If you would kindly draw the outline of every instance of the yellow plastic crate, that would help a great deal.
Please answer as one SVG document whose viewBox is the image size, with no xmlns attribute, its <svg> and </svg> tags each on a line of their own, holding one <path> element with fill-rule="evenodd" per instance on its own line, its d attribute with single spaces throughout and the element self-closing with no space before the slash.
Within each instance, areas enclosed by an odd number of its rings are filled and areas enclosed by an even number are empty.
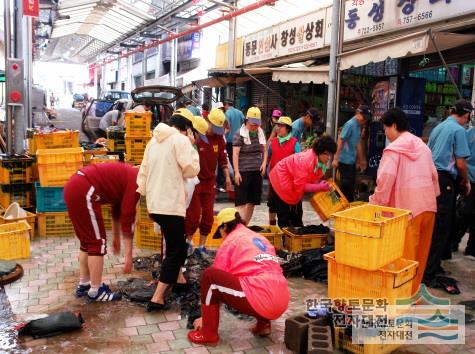
<svg viewBox="0 0 475 354">
<path fill-rule="evenodd" d="M 125 140 L 126 148 L 126 157 L 127 161 L 132 162 L 136 164 L 140 164 L 143 158 L 144 152 L 147 145 L 151 138 L 150 136 L 132 137 L 126 136 Z"/>
<path fill-rule="evenodd" d="M 272 225 L 259 225 L 261 228 L 270 230 L 270 232 L 260 232 L 258 233 L 266 237 L 273 246 L 277 249 L 283 248 L 282 247 L 282 243 L 283 231 L 278 227 L 280 226 Z"/>
<path fill-rule="evenodd" d="M 0 204 L 6 209 L 11 203 L 16 202 L 23 208 L 28 208 L 34 206 L 33 189 L 33 184 L 10 184 L 8 185 L 0 185 Z"/>
<path fill-rule="evenodd" d="M 28 183 L 32 183 L 32 170 L 33 158 L 24 155 L 18 156 L 10 156 L 1 154 L 0 157 L 0 184 L 7 184 Z"/>
<path fill-rule="evenodd" d="M 37 213 L 38 223 L 38 237 L 68 237 L 75 236 L 73 225 L 70 219 L 67 211 L 63 212 Z"/>
<path fill-rule="evenodd" d="M 98 156 L 103 156 L 107 154 L 107 149 L 105 148 L 101 148 L 103 149 L 89 150 L 84 150 L 83 154 L 84 158 L 84 162 L 86 165 L 90 163 L 91 158 Z"/>
<path fill-rule="evenodd" d="M 331 252 L 323 256 L 328 262 L 328 296 L 333 299 L 364 299 L 368 298 L 377 299 L 387 299 L 389 304 L 395 304 L 397 299 L 408 298 L 412 296 L 412 283 L 417 274 L 418 262 L 401 258 L 375 271 L 369 271 L 339 263 L 335 260 L 335 252 Z"/>
<path fill-rule="evenodd" d="M 60 149 L 41 149 L 37 150 L 37 161 L 38 165 L 49 164 L 78 163 L 79 162 L 83 163 L 83 156 L 84 152 L 83 148 L 64 148 Z"/>
<path fill-rule="evenodd" d="M 350 203 L 349 207 L 351 208 L 364 205 L 368 204 L 367 202 L 359 201 L 353 201 L 355 202 L 350 202 Z"/>
<path fill-rule="evenodd" d="M 130 137 L 141 137 L 150 135 L 151 127 L 152 113 L 147 111 L 143 112 L 127 111 L 124 118 L 125 122 L 125 126 L 126 134 Z"/>
<path fill-rule="evenodd" d="M 79 146 L 79 139 L 80 131 L 56 131 L 58 132 L 46 133 L 29 133 L 28 141 L 30 154 L 35 155 L 38 149 L 47 149 L 70 148 L 74 148 Z"/>
<path fill-rule="evenodd" d="M 152 222 L 152 221 L 149 216 L 148 209 L 147 211 L 146 198 L 142 196 L 141 195 L 139 203 L 137 207 L 136 214 L 136 220 L 139 222 Z"/>
<path fill-rule="evenodd" d="M 50 164 L 38 165 L 39 173 L 39 177 L 40 185 L 44 187 L 53 186 L 64 186 L 71 176 L 84 166 L 82 162 L 73 162 L 75 163 L 54 164 Z"/>
<path fill-rule="evenodd" d="M 162 242 L 162 235 L 158 233 L 155 233 L 154 226 L 154 222 L 137 222 L 135 225 L 135 235 L 134 235 L 136 246 L 139 248 L 143 248 L 157 250 L 161 250 Z"/>
<path fill-rule="evenodd" d="M 102 213 L 104 225 L 106 230 L 112 230 L 112 207 L 110 204 L 106 204 L 101 206 Z"/>
<path fill-rule="evenodd" d="M 376 270 L 402 257 L 404 248 L 405 235 L 410 213 L 410 211 L 367 204 L 333 214 L 333 226 L 335 233 L 335 240 L 336 258 L 337 262 L 359 268 L 370 270 Z"/>
<path fill-rule="evenodd" d="M 109 163 L 119 162 L 119 156 L 117 155 L 100 155 L 96 156 L 93 156 L 90 160 L 90 164 Z"/>
<path fill-rule="evenodd" d="M 22 220 L 22 221 L 0 225 L 0 260 L 7 260 L 29 258 L 30 256 L 30 233 L 31 227 L 26 221 Z"/>
<path fill-rule="evenodd" d="M 125 140 L 109 139 L 108 138 L 107 144 L 109 151 L 116 152 L 124 152 L 126 151 Z"/>
<path fill-rule="evenodd" d="M 215 234 L 218 228 L 217 222 L 216 221 L 216 217 L 214 217 L 214 220 L 211 231 L 207 236 L 206 242 L 205 243 L 205 247 L 210 248 L 219 248 L 219 247 L 222 243 L 224 239 L 222 238 L 216 239 L 212 239 Z M 199 245 L 200 239 L 200 233 L 198 228 L 197 230 L 193 236 L 192 240 L 195 247 Z"/>
<path fill-rule="evenodd" d="M 25 217 L 15 218 L 9 219 L 5 218 L 2 210 L 2 214 L 0 217 L 0 225 L 22 221 L 25 221 L 30 225 L 31 229 L 31 239 L 34 239 L 35 235 L 36 225 L 36 214 L 32 213 L 33 212 L 26 211 L 26 215 Z"/>
<path fill-rule="evenodd" d="M 343 210 L 349 207 L 349 203 L 348 201 L 337 185 L 333 180 L 326 180 L 330 187 L 330 191 L 325 192 L 321 192 L 314 194 L 310 200 L 311 205 L 318 214 L 322 221 L 327 221 L 333 213 Z"/>
<path fill-rule="evenodd" d="M 335 328 L 335 349 L 341 350 L 356 354 L 387 354 L 392 352 L 403 346 L 400 344 L 353 344 L 351 336 L 346 336 L 344 328 Z"/>
<path fill-rule="evenodd" d="M 284 236 L 284 248 L 289 251 L 295 253 L 303 251 L 310 249 L 320 248 L 327 244 L 327 234 L 314 234 L 298 235 L 293 233 L 287 228 L 283 228 Z"/>
</svg>

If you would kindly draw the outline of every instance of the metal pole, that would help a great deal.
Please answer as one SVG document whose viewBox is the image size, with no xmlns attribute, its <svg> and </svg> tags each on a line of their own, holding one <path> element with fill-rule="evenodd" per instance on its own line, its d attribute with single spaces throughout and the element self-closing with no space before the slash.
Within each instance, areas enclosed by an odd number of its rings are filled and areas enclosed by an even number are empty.
<svg viewBox="0 0 475 354">
<path fill-rule="evenodd" d="M 340 74 L 339 67 L 339 58 L 340 26 L 341 0 L 333 0 L 332 17 L 331 39 L 330 48 L 329 78 L 328 89 L 327 118 L 326 127 L 327 125 L 327 133 L 333 135 L 336 130 L 338 115 L 337 97 L 339 96 L 339 90 L 338 92 Z"/>
<path fill-rule="evenodd" d="M 178 41 L 179 40 L 175 39 L 171 42 L 172 47 L 171 50 L 171 57 L 170 78 L 170 86 L 175 87 L 176 87 L 176 82 L 178 66 L 177 64 L 178 56 Z"/>
<path fill-rule="evenodd" d="M 235 43 L 236 21 L 236 17 L 232 17 L 228 22 L 229 22 L 228 43 L 228 68 L 232 70 L 235 66 Z M 236 5 L 233 3 L 231 3 L 231 5 Z"/>
<path fill-rule="evenodd" d="M 26 21 L 27 17 L 23 15 L 23 4 L 21 0 L 15 0 L 15 21 L 16 19 L 15 37 L 16 57 L 24 60 L 24 76 L 28 71 L 28 52 L 30 51 L 28 47 L 28 35 L 24 34 L 29 30 Z M 27 107 L 29 104 L 26 97 L 24 95 L 22 104 L 24 105 L 16 107 L 13 113 L 14 125 L 14 149 L 15 153 L 20 154 L 24 152 L 24 142 L 26 135 L 26 126 L 28 109 Z M 27 93 L 27 88 L 25 76 L 23 78 L 24 93 Z"/>
<path fill-rule="evenodd" d="M 8 63 L 7 58 L 11 57 L 12 52 L 11 37 L 11 21 L 10 0 L 6 0 L 4 4 L 4 29 L 5 41 L 4 39 L 5 47 L 5 68 L 7 68 Z M 13 140 L 12 131 L 13 113 L 13 109 L 10 105 L 6 104 L 6 124 L 5 128 L 6 142 L 6 151 L 8 154 L 12 154 Z M 4 101 L 7 102 L 8 98 L 6 94 L 8 91 L 9 82 L 7 79 L 5 83 L 6 84 L 5 97 Z"/>
<path fill-rule="evenodd" d="M 25 91 L 26 95 L 25 99 L 26 103 L 25 107 L 27 108 L 27 126 L 28 128 L 32 127 L 33 120 L 32 117 L 32 109 L 31 104 L 33 76 L 32 77 L 33 70 L 32 65 L 33 59 L 33 55 L 31 47 L 33 39 L 32 36 L 32 18 L 27 16 L 27 42 L 28 48 L 27 53 L 27 57 L 25 61 L 27 65 L 25 72 L 27 76 L 26 79 L 26 84 L 27 86 Z"/>
</svg>

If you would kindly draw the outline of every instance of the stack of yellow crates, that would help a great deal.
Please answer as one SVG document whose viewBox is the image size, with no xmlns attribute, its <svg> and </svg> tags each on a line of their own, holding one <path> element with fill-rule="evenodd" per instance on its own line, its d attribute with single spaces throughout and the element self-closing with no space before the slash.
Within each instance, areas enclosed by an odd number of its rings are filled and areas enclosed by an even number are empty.
<svg viewBox="0 0 475 354">
<path fill-rule="evenodd" d="M 31 157 L 24 155 L 11 155 L 0 154 L 0 204 L 5 210 L 11 203 L 16 202 L 23 208 L 29 208 L 34 205 L 33 194 L 33 165 L 34 161 Z"/>
<path fill-rule="evenodd" d="M 135 233 L 134 237 L 137 248 L 143 248 L 156 250 L 160 250 L 162 243 L 162 237 L 160 233 L 156 232 L 153 220 L 149 216 L 147 209 L 146 201 L 145 197 L 141 197 L 137 207 L 136 216 Z"/>
<path fill-rule="evenodd" d="M 62 197 L 63 188 L 65 184 L 73 174 L 83 167 L 83 149 L 79 147 L 70 147 L 68 148 L 44 149 L 40 149 L 36 151 L 39 175 L 39 182 L 38 187 L 41 188 L 45 196 L 48 195 L 47 190 L 50 188 Z M 65 236 L 74 236 L 74 230 L 70 219 L 66 210 L 50 212 L 38 213 L 38 237 Z M 37 206 L 45 207 L 44 203 L 37 199 Z"/>
<path fill-rule="evenodd" d="M 141 164 L 146 146 L 151 138 L 151 128 L 152 112 L 143 112 L 127 111 L 125 114 L 125 130 L 126 132 L 125 137 L 126 157 L 127 161 L 135 165 Z"/>
<path fill-rule="evenodd" d="M 391 305 L 395 304 L 397 299 L 411 298 L 412 292 L 412 284 L 417 272 L 418 262 L 402 258 L 403 254 L 406 230 L 410 215 L 410 211 L 367 204 L 338 212 L 332 215 L 335 234 L 335 251 L 325 255 L 328 262 L 328 298 L 342 300 L 348 305 L 348 299 L 359 299 L 361 308 L 363 300 L 370 301 L 376 305 L 377 299 L 381 299 Z M 344 347 L 353 352 L 369 352 L 365 347 L 372 348 L 379 347 L 378 352 L 388 352 L 395 349 L 400 345 L 390 345 L 382 347 L 375 344 Z M 337 329 L 335 338 L 343 338 L 343 329 Z"/>
</svg>

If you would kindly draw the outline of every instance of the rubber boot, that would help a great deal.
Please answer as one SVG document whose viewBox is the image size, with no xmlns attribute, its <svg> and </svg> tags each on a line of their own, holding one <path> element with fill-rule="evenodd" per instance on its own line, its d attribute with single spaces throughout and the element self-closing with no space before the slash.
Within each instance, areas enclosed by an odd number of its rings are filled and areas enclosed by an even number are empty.
<svg viewBox="0 0 475 354">
<path fill-rule="evenodd" d="M 216 346 L 219 341 L 218 329 L 219 325 L 219 304 L 207 305 L 201 305 L 202 315 L 202 328 L 199 330 L 190 331 L 188 334 L 189 341 L 198 344 L 204 344 L 212 346 Z"/>
<path fill-rule="evenodd" d="M 257 318 L 257 322 L 255 326 L 251 328 L 252 335 L 253 334 L 257 336 L 266 336 L 270 335 L 271 331 L 271 324 L 270 320 L 258 319 Z"/>
</svg>

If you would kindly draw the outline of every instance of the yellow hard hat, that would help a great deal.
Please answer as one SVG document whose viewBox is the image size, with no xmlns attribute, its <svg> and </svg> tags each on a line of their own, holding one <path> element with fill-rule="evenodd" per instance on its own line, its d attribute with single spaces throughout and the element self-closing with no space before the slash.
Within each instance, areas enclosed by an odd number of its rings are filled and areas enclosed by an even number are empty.
<svg viewBox="0 0 475 354">
<path fill-rule="evenodd" d="M 223 135 L 224 133 L 224 123 L 226 119 L 224 112 L 220 109 L 219 108 L 215 108 L 210 111 L 210 112 L 208 116 L 208 121 L 212 124 L 213 132 L 218 135 Z"/>
<path fill-rule="evenodd" d="M 238 211 L 234 208 L 223 208 L 218 214 L 216 218 L 218 227 L 220 227 L 224 224 L 232 221 L 236 219 L 236 214 Z"/>
<path fill-rule="evenodd" d="M 207 133 L 209 124 L 208 123 L 203 117 L 199 116 L 194 116 L 193 119 L 193 127 L 198 133 L 202 135 L 206 135 Z"/>
<path fill-rule="evenodd" d="M 192 123 L 193 123 L 194 117 L 191 111 L 185 108 L 180 108 L 173 113 L 172 116 L 180 116 L 188 120 Z"/>
<path fill-rule="evenodd" d="M 247 112 L 246 117 L 250 123 L 255 124 L 261 125 L 261 112 L 259 108 L 257 107 L 250 107 Z"/>
<path fill-rule="evenodd" d="M 283 116 L 279 118 L 276 124 L 282 124 L 290 126 L 292 126 L 292 119 L 290 117 L 286 116 Z"/>
</svg>

